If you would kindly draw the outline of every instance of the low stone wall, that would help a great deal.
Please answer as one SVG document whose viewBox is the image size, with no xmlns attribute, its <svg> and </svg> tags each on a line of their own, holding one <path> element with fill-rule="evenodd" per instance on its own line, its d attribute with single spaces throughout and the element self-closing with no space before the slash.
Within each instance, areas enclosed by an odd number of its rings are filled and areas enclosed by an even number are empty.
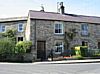
<svg viewBox="0 0 100 74">
<path fill-rule="evenodd" d="M 35 55 L 34 57 L 32 53 L 26 53 L 24 54 L 7 54 L 3 55 L 5 54 L 0 55 L 0 61 L 3 62 L 31 62 L 35 60 Z"/>
</svg>

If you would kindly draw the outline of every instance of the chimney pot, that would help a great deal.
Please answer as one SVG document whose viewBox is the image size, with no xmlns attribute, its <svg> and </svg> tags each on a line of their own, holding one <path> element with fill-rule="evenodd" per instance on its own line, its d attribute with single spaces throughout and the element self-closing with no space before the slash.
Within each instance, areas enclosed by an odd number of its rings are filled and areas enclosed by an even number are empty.
<svg viewBox="0 0 100 74">
<path fill-rule="evenodd" d="M 64 8 L 63 3 L 62 1 L 60 4 L 60 10 L 61 14 L 64 14 L 64 10 L 65 6 Z"/>
</svg>

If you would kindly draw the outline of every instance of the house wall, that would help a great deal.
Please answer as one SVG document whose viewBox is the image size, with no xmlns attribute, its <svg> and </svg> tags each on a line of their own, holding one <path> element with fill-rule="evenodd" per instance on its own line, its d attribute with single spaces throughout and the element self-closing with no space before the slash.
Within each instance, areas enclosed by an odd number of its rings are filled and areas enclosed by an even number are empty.
<svg viewBox="0 0 100 74">
<path fill-rule="evenodd" d="M 95 48 L 99 47 L 97 45 L 98 42 L 97 39 L 100 38 L 100 35 L 98 35 L 98 37 L 95 35 L 98 34 L 100 34 L 99 32 L 100 32 L 99 28 L 100 26 L 100 25 L 92 24 L 88 23 L 89 29 L 89 36 L 84 37 L 82 36 L 81 35 L 81 24 L 82 24 L 84 23 L 72 22 L 57 21 L 43 20 L 33 20 L 35 19 L 31 20 L 31 39 L 33 42 L 34 46 L 33 46 L 35 51 L 32 51 L 36 53 L 34 54 L 37 54 L 37 41 L 46 41 L 46 56 L 48 56 L 50 52 L 51 49 L 54 49 L 55 43 L 57 41 L 64 41 L 64 34 L 60 35 L 58 35 L 54 34 L 54 24 L 57 22 L 62 22 L 64 27 L 64 32 L 70 30 L 68 29 L 73 28 L 77 29 L 77 33 L 76 36 L 71 43 L 71 47 L 75 45 L 82 45 L 82 41 L 87 41 L 88 43 L 88 45 L 91 50 L 91 48 Z"/>
<path fill-rule="evenodd" d="M 25 31 L 26 23 L 28 21 L 11 21 L 7 22 L 0 22 L 0 25 L 5 25 L 6 31 L 10 29 L 12 30 L 13 29 L 17 30 L 17 32 L 16 35 L 17 33 L 16 37 L 18 37 L 23 36 L 23 40 L 25 40 L 25 33 L 24 35 Z M 22 32 L 18 32 L 18 25 L 19 23 L 23 23 L 24 29 L 24 31 Z"/>
<path fill-rule="evenodd" d="M 99 26 L 100 27 L 99 23 L 98 25 L 96 24 L 87 23 L 88 25 L 89 30 L 87 31 L 89 31 L 89 35 L 87 36 L 82 36 L 81 33 L 82 32 L 81 29 L 81 24 L 85 24 L 84 23 L 70 22 L 66 22 L 66 29 L 71 28 L 76 28 L 77 32 L 76 37 L 74 39 L 71 43 L 72 47 L 74 45 L 82 45 L 82 41 L 84 41 L 88 42 L 88 47 L 91 49 L 98 48 L 97 43 L 98 43 L 96 34 L 98 34 L 99 34 L 99 35 L 97 36 L 100 37 L 100 35 L 100 33 L 98 33 L 98 31 L 99 30 L 100 32 L 99 28 L 98 30 L 97 31 L 97 26 Z M 68 26 L 68 24 L 69 24 L 69 25 Z"/>
<path fill-rule="evenodd" d="M 50 53 L 51 49 L 55 49 L 54 47 L 56 42 L 59 41 L 65 42 L 64 41 L 64 34 L 59 35 L 55 34 L 54 33 L 54 27 L 55 23 L 62 23 L 63 25 L 63 29 L 64 33 L 68 31 L 69 31 L 69 29 L 75 28 L 77 31 L 76 37 L 72 40 L 70 44 L 71 44 L 70 48 L 74 46 L 75 45 L 82 45 L 82 41 L 87 41 L 88 43 L 88 45 L 90 49 L 97 48 L 98 48 L 98 42 L 100 42 L 100 24 L 94 24 L 88 23 L 89 29 L 89 36 L 84 37 L 82 36 L 81 35 L 81 24 L 85 24 L 84 23 L 74 22 L 56 21 L 50 20 L 38 20 L 30 19 L 30 18 L 29 16 L 28 20 L 24 21 L 16 21 L 4 22 L 0 22 L 0 24 L 4 25 L 6 26 L 6 30 L 11 29 L 16 29 L 17 31 L 17 36 L 15 37 L 22 36 L 24 37 L 24 40 L 31 41 L 32 41 L 33 44 L 32 49 L 33 56 L 37 57 L 37 41 L 46 41 L 46 57 L 48 57 Z M 24 25 L 24 31 L 22 32 L 18 32 L 18 25 L 19 23 L 23 23 Z"/>
<path fill-rule="evenodd" d="M 30 41 L 30 17 L 28 17 L 27 22 L 25 29 L 25 37 L 26 41 Z"/>
</svg>

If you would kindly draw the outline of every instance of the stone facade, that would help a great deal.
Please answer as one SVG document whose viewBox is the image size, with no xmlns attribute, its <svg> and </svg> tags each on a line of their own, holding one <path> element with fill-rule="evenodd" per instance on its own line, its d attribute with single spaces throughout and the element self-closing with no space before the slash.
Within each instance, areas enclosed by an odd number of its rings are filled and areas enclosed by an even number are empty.
<svg viewBox="0 0 100 74">
<path fill-rule="evenodd" d="M 100 25 L 99 21 L 94 21 L 94 24 L 92 20 L 92 24 L 91 22 L 87 22 L 87 19 L 85 23 L 83 19 L 82 18 L 82 22 L 81 20 L 77 21 L 73 21 L 73 18 L 72 19 L 72 21 L 68 21 L 70 20 L 66 19 L 65 15 L 63 15 L 56 13 L 50 13 L 40 12 L 36 12 L 34 11 L 34 14 L 33 13 L 32 14 L 32 15 L 28 15 L 28 18 L 22 19 L 20 17 L 20 20 L 16 19 L 11 19 L 9 20 L 7 19 L 3 21 L 1 19 L 0 22 L 1 26 L 2 24 L 6 26 L 6 30 L 10 29 L 14 29 L 18 30 L 18 24 L 21 23 L 24 25 L 24 31 L 22 32 L 17 32 L 17 36 L 15 37 L 20 37 L 21 35 L 24 39 L 24 40 L 28 41 L 32 41 L 33 45 L 32 46 L 32 50 L 31 52 L 35 58 L 36 60 L 38 56 L 37 53 L 38 55 L 38 48 L 40 47 L 45 49 L 45 54 L 46 54 L 45 58 L 49 58 L 48 57 L 50 53 L 52 48 L 54 51 L 56 43 L 57 42 L 63 42 L 63 49 L 66 50 L 66 48 L 64 48 L 64 43 L 65 39 L 64 41 L 65 32 L 68 32 L 70 28 L 71 29 L 76 29 L 76 35 L 72 41 L 70 43 L 70 48 L 76 45 L 82 45 L 82 43 L 83 41 L 88 43 L 88 48 L 93 49 L 98 48 L 98 42 L 100 42 Z M 55 34 L 55 24 L 59 24 L 59 23 L 63 25 L 63 33 L 61 34 Z M 83 36 L 81 35 L 82 31 L 82 24 L 87 24 L 88 28 L 88 34 L 87 36 Z M 41 46 L 38 42 L 44 42 L 45 45 Z M 46 15 L 46 17 L 42 16 L 42 17 L 39 15 L 39 17 L 38 14 L 44 14 Z M 34 15 L 35 14 L 37 14 L 37 15 Z M 59 19 L 58 17 L 59 14 Z M 69 17 L 68 15 L 67 19 L 68 17 Z M 69 16 L 71 17 L 73 16 Z M 75 18 L 77 17 L 73 17 Z M 50 16 L 47 16 L 48 15 Z M 75 20 L 77 19 L 74 19 Z"/>
<path fill-rule="evenodd" d="M 88 24 L 89 30 L 88 29 L 89 35 L 87 36 L 82 36 L 81 33 L 81 24 L 85 24 L 84 23 L 74 22 L 68 22 L 60 21 L 44 20 L 31 20 L 31 34 L 30 38 L 35 44 L 34 43 L 35 52 L 37 53 L 36 51 L 38 46 L 37 43 L 37 41 L 46 41 L 46 56 L 47 58 L 50 53 L 51 49 L 54 49 L 55 45 L 55 42 L 60 41 L 64 42 L 64 34 L 58 35 L 60 34 L 55 34 L 54 31 L 54 25 L 57 23 L 62 23 L 63 25 L 63 31 L 64 33 L 70 29 L 75 28 L 77 31 L 76 35 L 73 40 L 72 42 L 71 40 L 71 47 L 73 47 L 75 45 L 82 45 L 82 41 L 88 42 L 88 46 L 91 50 L 92 49 L 98 48 L 98 43 L 100 39 L 99 40 L 100 35 L 99 30 L 100 32 L 99 26 L 100 28 L 100 24 L 97 24 L 85 23 Z M 66 50 L 65 48 L 64 50 Z"/>
<path fill-rule="evenodd" d="M 6 31 L 11 29 L 12 30 L 16 30 L 17 31 L 16 36 L 16 41 L 18 41 L 18 37 L 23 37 L 24 42 L 26 40 L 25 37 L 25 30 L 27 22 L 27 20 L 25 19 L 23 20 L 22 18 L 21 20 L 17 20 L 5 21 L 7 20 L 3 21 L 0 21 L 0 25 L 5 25 L 5 33 Z M 19 32 L 18 30 L 18 26 L 20 23 L 23 24 L 23 32 Z M 10 19 L 10 18 L 9 17 L 9 19 Z"/>
</svg>

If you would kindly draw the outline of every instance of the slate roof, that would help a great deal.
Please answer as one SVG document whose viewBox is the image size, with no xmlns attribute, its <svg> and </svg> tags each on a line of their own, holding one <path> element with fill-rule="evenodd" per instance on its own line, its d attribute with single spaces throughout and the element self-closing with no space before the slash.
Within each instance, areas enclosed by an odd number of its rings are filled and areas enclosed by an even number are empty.
<svg viewBox="0 0 100 74">
<path fill-rule="evenodd" d="M 5 22 L 18 21 L 27 20 L 27 17 L 12 17 L 10 18 L 0 18 L 0 22 Z"/>
<path fill-rule="evenodd" d="M 31 10 L 30 9 L 29 14 L 30 18 L 35 19 L 40 19 L 49 20 L 53 20 L 58 21 L 56 20 L 63 21 L 68 21 L 77 22 L 81 22 L 94 23 L 100 24 L 100 17 L 92 16 L 86 16 L 80 15 L 70 14 L 66 14 L 68 13 L 63 14 L 51 12 L 44 12 Z"/>
</svg>

